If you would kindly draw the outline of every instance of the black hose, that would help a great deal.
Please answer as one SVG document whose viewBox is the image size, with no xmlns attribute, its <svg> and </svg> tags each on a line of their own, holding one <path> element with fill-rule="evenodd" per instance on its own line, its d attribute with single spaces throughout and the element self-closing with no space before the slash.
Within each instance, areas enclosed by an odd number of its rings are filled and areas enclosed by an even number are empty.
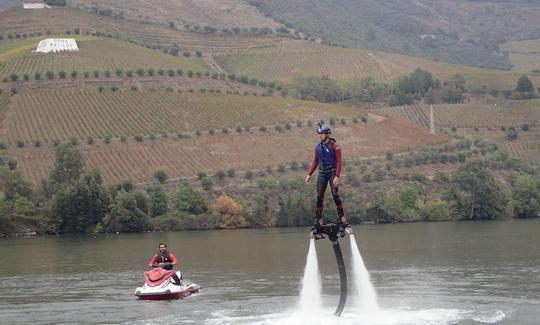
<svg viewBox="0 0 540 325">
<path fill-rule="evenodd" d="M 335 311 L 334 315 L 339 316 L 341 315 L 346 303 L 347 297 L 347 277 L 346 270 L 341 249 L 338 241 L 332 241 L 333 247 L 337 262 L 339 272 L 340 276 L 340 297 L 338 305 Z"/>
</svg>

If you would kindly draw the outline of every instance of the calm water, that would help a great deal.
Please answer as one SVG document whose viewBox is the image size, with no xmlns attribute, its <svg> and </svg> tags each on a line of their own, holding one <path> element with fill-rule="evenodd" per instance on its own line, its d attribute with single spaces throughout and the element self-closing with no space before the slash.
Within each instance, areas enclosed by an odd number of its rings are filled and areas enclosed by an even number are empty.
<svg viewBox="0 0 540 325">
<path fill-rule="evenodd" d="M 161 324 L 165 323 L 222 324 L 281 324 L 293 312 L 297 303 L 309 242 L 307 228 L 158 233 L 88 237 L 52 237 L 0 239 L 0 324 L 65 324 L 82 323 L 105 324 Z M 354 230 L 360 251 L 378 294 L 380 307 L 388 316 L 384 324 L 537 324 L 540 317 L 540 220 L 527 221 L 439 223 L 355 226 Z M 167 242 L 169 248 L 181 261 L 185 279 L 203 286 L 202 293 L 181 300 L 165 302 L 138 301 L 133 294 L 135 287 L 141 285 L 148 260 L 155 252 L 160 241 Z M 337 303 L 339 279 L 330 243 L 326 240 L 316 243 L 322 279 L 324 314 L 331 313 Z M 350 260 L 350 245 L 348 240 L 340 240 L 346 259 Z M 347 307 L 342 318 L 333 322 L 347 324 Z M 292 323 L 303 323 L 299 318 Z"/>
</svg>

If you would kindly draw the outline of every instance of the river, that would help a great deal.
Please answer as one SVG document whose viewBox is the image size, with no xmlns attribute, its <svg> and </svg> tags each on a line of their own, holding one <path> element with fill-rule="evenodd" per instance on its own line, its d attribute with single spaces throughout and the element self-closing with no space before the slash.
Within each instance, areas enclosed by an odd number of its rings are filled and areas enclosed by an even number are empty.
<svg viewBox="0 0 540 325">
<path fill-rule="evenodd" d="M 281 324 L 293 314 L 297 305 L 309 244 L 308 229 L 303 228 L 262 229 L 105 235 L 94 238 L 87 236 L 71 236 L 1 239 L 0 244 L 0 324 Z M 540 317 L 540 220 L 512 220 L 508 221 L 473 222 L 419 223 L 384 225 L 359 225 L 353 227 L 358 246 L 378 296 L 378 304 L 384 317 L 377 319 L 376 324 L 538 324 Z M 166 301 L 138 301 L 134 295 L 134 289 L 142 284 L 147 263 L 162 240 L 181 261 L 184 279 L 202 285 L 203 291 L 184 300 Z M 341 319 L 329 317 L 337 303 L 339 292 L 339 279 L 333 251 L 328 240 L 318 240 L 316 244 L 323 294 L 320 315 L 321 323 L 346 324 L 357 323 L 351 315 L 350 299 Z M 341 239 L 341 244 L 350 273 L 351 248 L 348 240 Z M 303 323 L 298 317 L 293 323 Z"/>
</svg>

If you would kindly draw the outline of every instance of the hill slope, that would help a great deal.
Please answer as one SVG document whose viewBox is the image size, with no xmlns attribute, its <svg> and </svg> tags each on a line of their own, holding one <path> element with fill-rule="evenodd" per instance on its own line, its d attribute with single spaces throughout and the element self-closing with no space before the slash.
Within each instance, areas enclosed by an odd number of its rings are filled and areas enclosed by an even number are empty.
<svg viewBox="0 0 540 325">
<path fill-rule="evenodd" d="M 300 0 L 293 3 L 285 0 L 250 0 L 251 3 L 276 20 L 294 28 L 305 32 L 312 37 L 319 37 L 330 43 L 352 47 L 360 47 L 378 50 L 439 59 L 447 62 L 497 68 L 510 68 L 510 63 L 498 50 L 498 44 L 511 39 L 540 38 L 540 4 L 535 1 L 512 1 L 508 0 L 492 1 L 482 0 L 468 1 L 464 0 L 450 1 L 426 0 L 345 0 L 341 1 L 309 0 Z"/>
</svg>

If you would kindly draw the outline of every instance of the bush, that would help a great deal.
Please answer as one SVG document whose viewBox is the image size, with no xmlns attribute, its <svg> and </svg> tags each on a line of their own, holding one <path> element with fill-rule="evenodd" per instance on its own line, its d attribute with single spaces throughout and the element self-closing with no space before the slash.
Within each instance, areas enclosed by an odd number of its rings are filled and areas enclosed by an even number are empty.
<svg viewBox="0 0 540 325">
<path fill-rule="evenodd" d="M 215 134 L 215 130 L 212 128 L 211 127 L 208 131 L 209 136 L 210 135 L 214 135 Z"/>
<path fill-rule="evenodd" d="M 226 176 L 226 172 L 222 170 L 218 170 L 215 175 L 218 180 L 222 181 Z"/>
<path fill-rule="evenodd" d="M 521 125 L 521 129 L 526 132 L 527 131 L 528 131 L 530 127 L 529 124 L 526 123 Z"/>
<path fill-rule="evenodd" d="M 297 161 L 293 161 L 290 165 L 291 170 L 296 171 L 299 169 L 299 163 Z"/>
<path fill-rule="evenodd" d="M 25 142 L 23 140 L 19 139 L 15 141 L 17 142 L 16 143 L 17 147 L 21 148 L 25 146 Z"/>
<path fill-rule="evenodd" d="M 121 136 L 120 139 L 121 142 L 123 143 L 127 143 L 127 137 L 125 136 Z"/>
<path fill-rule="evenodd" d="M 60 79 L 65 79 L 66 77 L 66 72 L 64 71 L 60 71 L 59 70 L 58 75 Z"/>
<path fill-rule="evenodd" d="M 361 116 L 361 120 L 363 123 L 367 123 L 367 117 L 363 116 L 362 118 Z"/>
<path fill-rule="evenodd" d="M 9 170 L 15 170 L 17 166 L 17 160 L 16 160 L 12 158 L 8 160 L 8 166 Z"/>
<path fill-rule="evenodd" d="M 92 145 L 94 142 L 94 141 L 93 137 L 89 136 L 86 138 L 86 142 L 88 145 Z"/>
<path fill-rule="evenodd" d="M 201 185 L 203 189 L 207 191 L 211 190 L 214 184 L 213 180 L 209 177 L 205 177 L 201 179 Z"/>
<path fill-rule="evenodd" d="M 154 179 L 156 179 L 159 183 L 163 184 L 168 178 L 168 177 L 167 173 L 163 170 L 159 170 L 154 173 Z"/>
<path fill-rule="evenodd" d="M 227 175 L 230 179 L 231 178 L 235 176 L 235 170 L 232 168 L 231 168 L 227 170 Z"/>
<path fill-rule="evenodd" d="M 73 145 L 71 146 L 76 146 L 78 143 L 78 139 L 75 137 L 71 137 L 69 140 L 69 144 Z"/>
<path fill-rule="evenodd" d="M 104 143 L 109 144 L 110 144 L 111 140 L 111 136 L 110 135 L 106 135 L 104 138 Z"/>
<path fill-rule="evenodd" d="M 144 140 L 144 138 L 142 134 L 136 134 L 135 137 L 134 137 L 137 142 L 143 142 Z"/>
<path fill-rule="evenodd" d="M 245 173 L 245 178 L 249 180 L 253 179 L 253 172 L 251 170 L 247 170 Z"/>
<path fill-rule="evenodd" d="M 277 168 L 277 171 L 280 173 L 285 173 L 286 169 L 284 164 L 282 163 L 280 163 Z"/>
<path fill-rule="evenodd" d="M 222 131 L 223 134 L 228 134 L 229 132 L 230 131 L 226 128 L 223 128 Z"/>
</svg>

